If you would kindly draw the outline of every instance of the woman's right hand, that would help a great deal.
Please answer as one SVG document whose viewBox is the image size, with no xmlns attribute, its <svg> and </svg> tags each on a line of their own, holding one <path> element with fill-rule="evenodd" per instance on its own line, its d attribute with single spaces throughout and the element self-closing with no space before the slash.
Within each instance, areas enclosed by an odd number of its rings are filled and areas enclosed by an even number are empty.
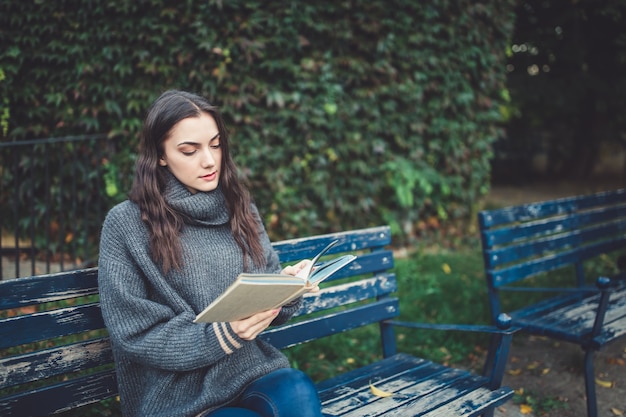
<svg viewBox="0 0 626 417">
<path fill-rule="evenodd" d="M 280 308 L 270 310 L 256 314 L 248 318 L 236 321 L 230 322 L 231 327 L 238 337 L 248 341 L 253 340 L 264 330 L 268 327 L 278 314 L 280 312 Z"/>
</svg>

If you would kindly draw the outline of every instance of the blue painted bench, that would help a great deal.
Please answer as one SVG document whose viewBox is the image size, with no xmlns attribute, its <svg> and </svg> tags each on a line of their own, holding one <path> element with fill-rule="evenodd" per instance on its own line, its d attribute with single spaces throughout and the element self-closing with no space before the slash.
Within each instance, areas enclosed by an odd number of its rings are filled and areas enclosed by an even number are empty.
<svg viewBox="0 0 626 417">
<path fill-rule="evenodd" d="M 509 291 L 530 291 L 546 295 L 540 300 L 531 302 L 510 314 L 514 325 L 529 333 L 547 336 L 555 339 L 580 345 L 585 351 L 584 361 L 588 416 L 597 417 L 597 406 L 593 365 L 594 352 L 626 334 L 626 282 L 617 270 L 614 276 L 586 277 L 585 266 L 592 260 L 609 254 L 619 259 L 626 247 L 626 189 L 585 195 L 479 212 L 478 216 L 486 274 L 489 302 L 494 321 L 502 311 L 503 296 Z M 538 276 L 550 284 L 540 287 L 519 286 Z M 559 270 L 560 276 L 571 277 L 566 285 L 555 281 L 554 270 Z"/>
<path fill-rule="evenodd" d="M 286 263 L 310 257 L 332 240 L 339 239 L 339 244 L 332 249 L 333 254 L 354 253 L 359 257 L 317 293 L 308 295 L 299 316 L 286 325 L 270 329 L 261 336 L 282 349 L 334 334 L 372 324 L 381 335 L 383 358 L 376 362 L 319 383 L 319 392 L 326 416 L 422 415 L 427 416 L 464 416 L 491 415 L 495 407 L 512 397 L 512 389 L 500 386 L 513 331 L 507 327 L 510 319 L 503 314 L 497 326 L 490 326 L 417 324 L 397 321 L 399 314 L 396 277 L 390 270 L 394 264 L 392 251 L 385 248 L 391 243 L 390 229 L 386 226 L 278 242 L 274 245 L 282 261 Z M 118 395 L 112 357 L 98 304 L 97 269 L 88 269 L 0 282 L 0 416 L 42 416 L 76 408 Z M 486 359 L 484 376 L 396 352 L 393 326 L 491 332 L 499 342 Z M 391 397 L 374 396 L 369 383 L 382 390 L 393 393 Z"/>
</svg>

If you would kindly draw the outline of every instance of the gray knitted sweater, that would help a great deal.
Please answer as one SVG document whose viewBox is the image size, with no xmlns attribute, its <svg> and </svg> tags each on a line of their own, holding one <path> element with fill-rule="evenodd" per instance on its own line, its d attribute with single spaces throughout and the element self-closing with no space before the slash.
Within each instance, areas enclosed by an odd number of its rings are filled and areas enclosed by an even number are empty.
<svg viewBox="0 0 626 417">
<path fill-rule="evenodd" d="M 141 220 L 138 207 L 127 200 L 111 209 L 102 228 L 99 265 L 99 283 L 103 316 L 111 337 L 124 416 L 194 416 L 201 412 L 223 405 L 234 398 L 250 382 L 276 369 L 290 366 L 281 351 L 259 340 L 245 342 L 235 334 L 228 323 L 193 324 L 194 316 L 222 293 L 243 269 L 243 255 L 232 236 L 224 196 L 219 188 L 212 192 L 192 194 L 171 175 L 165 195 L 169 203 L 189 217 L 181 233 L 184 266 L 165 275 L 149 256 L 149 233 Z M 278 272 L 281 266 L 260 223 L 267 262 L 265 271 Z M 282 309 L 273 324 L 284 323 L 300 307 L 296 304 Z"/>
</svg>

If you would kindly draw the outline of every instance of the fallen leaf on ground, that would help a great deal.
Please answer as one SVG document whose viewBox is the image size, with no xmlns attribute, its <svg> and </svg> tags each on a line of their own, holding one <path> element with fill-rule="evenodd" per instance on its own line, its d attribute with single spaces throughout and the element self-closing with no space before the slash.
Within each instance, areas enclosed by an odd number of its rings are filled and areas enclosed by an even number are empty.
<svg viewBox="0 0 626 417">
<path fill-rule="evenodd" d="M 616 408 L 611 408 L 611 412 L 615 415 L 620 416 L 624 415 L 624 411 Z"/>
<path fill-rule="evenodd" d="M 612 381 L 601 380 L 601 379 L 596 378 L 595 380 L 596 384 L 605 388 L 612 388 L 614 384 Z"/>
<path fill-rule="evenodd" d="M 626 363 L 624 359 L 620 358 L 609 358 L 605 361 L 610 365 L 617 365 L 624 366 Z"/>
<path fill-rule="evenodd" d="M 525 404 L 521 404 L 523 405 L 520 405 L 520 410 L 521 414 L 529 414 L 533 412 L 533 408 L 529 405 Z"/>
<path fill-rule="evenodd" d="M 512 370 L 508 370 L 507 373 L 513 376 L 517 376 L 521 374 L 522 370 L 520 369 L 510 369 Z"/>
<path fill-rule="evenodd" d="M 545 375 L 549 373 L 550 372 L 550 368 L 544 368 L 542 371 L 542 375 Z"/>
<path fill-rule="evenodd" d="M 378 397 L 389 397 L 393 395 L 392 393 L 385 391 L 382 390 L 376 387 L 370 382 L 370 384 L 369 384 L 372 394 Z"/>
</svg>

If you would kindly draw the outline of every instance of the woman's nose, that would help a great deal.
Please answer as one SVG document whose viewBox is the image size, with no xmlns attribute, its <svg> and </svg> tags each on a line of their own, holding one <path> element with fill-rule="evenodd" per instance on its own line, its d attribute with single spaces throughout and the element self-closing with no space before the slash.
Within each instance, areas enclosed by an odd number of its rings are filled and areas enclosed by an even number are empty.
<svg viewBox="0 0 626 417">
<path fill-rule="evenodd" d="M 203 167 L 209 167 L 214 165 L 215 163 L 215 159 L 211 151 L 211 149 L 204 149 L 203 152 L 201 162 Z"/>
</svg>

